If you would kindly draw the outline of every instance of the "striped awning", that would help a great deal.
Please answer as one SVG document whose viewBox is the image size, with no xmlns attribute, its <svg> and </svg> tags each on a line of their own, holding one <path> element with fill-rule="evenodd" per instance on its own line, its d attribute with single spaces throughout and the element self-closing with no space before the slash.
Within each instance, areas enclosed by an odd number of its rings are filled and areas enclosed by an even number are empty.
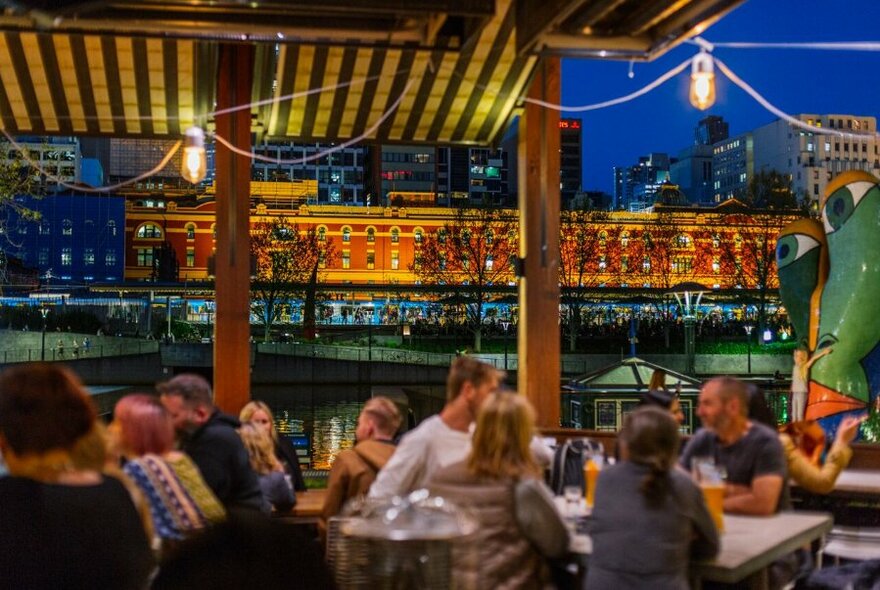
<svg viewBox="0 0 880 590">
<path fill-rule="evenodd" d="M 650 57 L 693 32 L 695 24 L 708 22 L 743 0 L 551 0 L 543 10 L 541 0 L 451 0 L 413 4 L 381 2 L 383 21 L 362 18 L 370 3 L 348 0 L 354 7 L 346 26 L 374 27 L 358 38 L 350 36 L 353 27 L 329 37 L 326 29 L 271 33 L 271 17 L 287 16 L 278 26 L 314 22 L 306 17 L 326 4 L 323 25 L 344 20 L 346 0 L 293 4 L 220 1 L 211 4 L 154 0 L 143 5 L 116 0 L 103 12 L 94 8 L 105 3 L 29 1 L 15 4 L 35 7 L 30 11 L 14 10 L 0 15 L 0 123 L 13 135 L 99 135 L 121 137 L 177 137 L 193 123 L 210 128 L 218 74 L 219 43 L 255 43 L 253 99 L 268 103 L 252 109 L 253 128 L 260 138 L 332 142 L 357 137 L 384 142 L 479 145 L 492 143 L 504 132 L 542 52 L 558 50 L 552 41 L 575 47 L 571 31 L 560 37 L 558 22 L 536 17 L 556 6 L 582 37 L 598 34 L 589 47 L 624 47 Z M 262 16 L 259 26 L 245 22 L 236 28 L 239 18 Z M 383 38 L 381 28 L 389 23 L 404 23 Z M 63 3 L 78 7 L 54 13 L 43 12 Z M 211 34 L 206 23 L 221 21 L 222 28 Z M 302 18 L 285 12 L 309 9 Z M 424 4 L 425 19 L 414 18 Z M 646 20 L 645 7 L 650 5 L 652 18 Z M 294 93 L 296 99 L 279 100 Z"/>
</svg>

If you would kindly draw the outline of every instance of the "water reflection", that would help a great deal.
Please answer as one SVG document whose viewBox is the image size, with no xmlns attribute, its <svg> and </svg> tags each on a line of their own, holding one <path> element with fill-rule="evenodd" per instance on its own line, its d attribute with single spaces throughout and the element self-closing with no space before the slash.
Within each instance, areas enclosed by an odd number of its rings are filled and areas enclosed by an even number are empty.
<svg viewBox="0 0 880 590">
<path fill-rule="evenodd" d="M 253 398 L 264 401 L 271 407 L 276 419 L 276 426 L 280 434 L 294 434 L 305 433 L 309 438 L 311 469 L 329 469 L 338 453 L 353 446 L 357 419 L 364 402 L 369 398 L 369 392 L 359 393 L 356 388 L 344 388 L 329 386 L 256 386 L 253 391 Z"/>
</svg>

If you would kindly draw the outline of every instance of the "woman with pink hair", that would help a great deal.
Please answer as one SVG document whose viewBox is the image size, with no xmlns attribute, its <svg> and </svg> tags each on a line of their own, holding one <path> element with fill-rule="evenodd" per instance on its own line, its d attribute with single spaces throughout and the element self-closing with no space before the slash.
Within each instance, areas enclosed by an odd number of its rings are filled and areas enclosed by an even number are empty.
<svg viewBox="0 0 880 590">
<path fill-rule="evenodd" d="M 203 528 L 210 522 L 219 522 L 225 518 L 225 511 L 219 501 L 207 485 L 192 460 L 185 454 L 173 449 L 174 431 L 171 419 L 157 398 L 143 394 L 125 396 L 117 404 L 114 411 L 114 419 L 109 428 L 112 445 L 125 462 L 124 471 L 137 484 L 149 501 L 154 528 L 160 540 L 181 540 L 191 533 Z"/>
</svg>

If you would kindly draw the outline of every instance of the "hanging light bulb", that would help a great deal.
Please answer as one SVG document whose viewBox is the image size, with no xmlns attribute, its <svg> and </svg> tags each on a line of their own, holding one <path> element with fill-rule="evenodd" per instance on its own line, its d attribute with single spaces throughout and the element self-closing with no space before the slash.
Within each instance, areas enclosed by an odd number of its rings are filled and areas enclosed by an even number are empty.
<svg viewBox="0 0 880 590">
<path fill-rule="evenodd" d="M 193 184 L 197 184 L 205 178 L 207 170 L 207 162 L 204 142 L 205 140 L 203 129 L 193 126 L 186 129 L 181 167 L 181 174 L 183 178 Z"/>
<path fill-rule="evenodd" d="M 692 105 L 701 110 L 705 110 L 711 107 L 715 102 L 715 88 L 714 65 L 712 57 L 709 53 L 703 51 L 694 57 L 692 64 L 692 71 L 689 97 Z"/>
</svg>

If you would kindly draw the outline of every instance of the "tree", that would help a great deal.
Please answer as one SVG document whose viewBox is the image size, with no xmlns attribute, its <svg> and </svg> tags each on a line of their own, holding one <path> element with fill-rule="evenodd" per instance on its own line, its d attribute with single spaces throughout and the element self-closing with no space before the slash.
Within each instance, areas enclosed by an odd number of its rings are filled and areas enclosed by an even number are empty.
<svg viewBox="0 0 880 590">
<path fill-rule="evenodd" d="M 455 291 L 466 291 L 465 314 L 468 327 L 474 337 L 474 350 L 479 352 L 481 348 L 483 310 L 490 297 L 493 285 L 505 285 L 514 279 L 510 261 L 517 255 L 517 224 L 506 212 L 489 209 L 461 209 L 456 212 L 453 218 L 436 231 L 425 236 L 416 251 L 414 261 L 409 267 L 425 285 L 458 287 Z"/>
<path fill-rule="evenodd" d="M 252 282 L 252 311 L 264 326 L 264 342 L 271 340 L 271 325 L 279 319 L 283 308 L 292 298 L 303 297 L 306 301 L 304 319 L 305 337 L 312 339 L 315 333 L 315 295 L 320 277 L 319 268 L 331 263 L 335 255 L 335 249 L 331 239 L 322 240 L 314 228 L 302 229 L 295 223 L 290 223 L 287 218 L 278 217 L 273 219 L 259 222 L 253 226 L 250 238 L 250 252 L 256 263 L 256 275 Z"/>
<path fill-rule="evenodd" d="M 575 351 L 577 339 L 581 324 L 581 314 L 590 297 L 587 289 L 605 284 L 612 271 L 619 263 L 621 251 L 619 237 L 621 233 L 620 225 L 610 225 L 610 214 L 604 211 L 582 211 L 562 210 L 560 222 L 560 258 L 559 279 L 564 291 L 565 315 L 569 333 L 569 347 L 571 352 Z"/>
</svg>

